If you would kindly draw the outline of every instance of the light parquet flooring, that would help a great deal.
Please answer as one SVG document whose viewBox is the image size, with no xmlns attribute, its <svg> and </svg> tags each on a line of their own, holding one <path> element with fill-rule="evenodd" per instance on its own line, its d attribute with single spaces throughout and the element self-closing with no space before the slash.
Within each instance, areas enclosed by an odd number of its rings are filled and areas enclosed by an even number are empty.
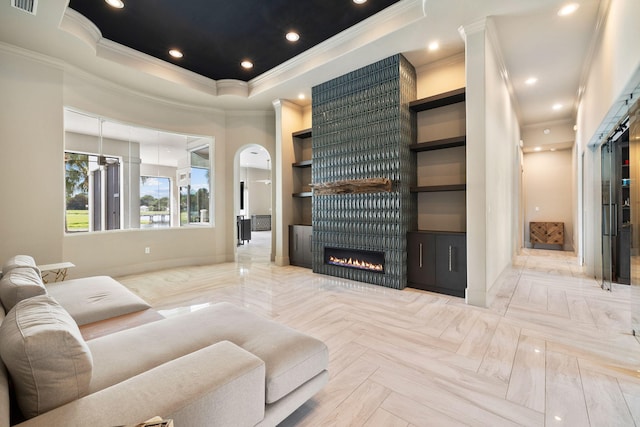
<svg viewBox="0 0 640 427">
<path fill-rule="evenodd" d="M 461 299 L 407 288 L 401 291 L 315 274 L 306 268 L 275 266 L 268 261 L 268 234 L 255 233 L 251 242 L 238 248 L 238 262 L 209 266 L 187 267 L 117 278 L 168 317 L 225 300 L 310 334 L 326 342 L 330 353 L 330 380 L 325 388 L 283 422 L 282 426 L 566 426 L 640 426 L 640 345 L 631 334 L 629 286 L 615 285 L 612 292 L 603 291 L 593 279 L 584 277 L 572 253 L 525 249 L 492 290 L 488 309 L 469 306 Z"/>
</svg>

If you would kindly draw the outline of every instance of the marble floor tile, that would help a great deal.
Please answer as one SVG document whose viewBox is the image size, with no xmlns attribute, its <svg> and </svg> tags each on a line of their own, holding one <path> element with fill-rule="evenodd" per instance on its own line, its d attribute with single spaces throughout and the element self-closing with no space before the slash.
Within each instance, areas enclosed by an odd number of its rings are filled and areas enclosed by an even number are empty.
<svg viewBox="0 0 640 427">
<path fill-rule="evenodd" d="M 614 284 L 611 292 L 603 291 L 594 279 L 585 276 L 574 253 L 554 250 L 523 249 L 491 288 L 487 308 L 466 305 L 464 299 L 413 289 L 397 290 L 316 274 L 309 269 L 291 266 L 279 267 L 270 262 L 270 232 L 253 233 L 251 242 L 238 247 L 236 261 L 222 264 L 176 268 L 116 278 L 166 316 L 174 316 L 225 300 L 324 340 L 329 348 L 330 383 L 283 422 L 282 426 L 346 425 L 353 426 L 492 426 L 507 425 L 556 426 L 640 425 L 640 344 L 631 334 L 630 287 Z"/>
</svg>

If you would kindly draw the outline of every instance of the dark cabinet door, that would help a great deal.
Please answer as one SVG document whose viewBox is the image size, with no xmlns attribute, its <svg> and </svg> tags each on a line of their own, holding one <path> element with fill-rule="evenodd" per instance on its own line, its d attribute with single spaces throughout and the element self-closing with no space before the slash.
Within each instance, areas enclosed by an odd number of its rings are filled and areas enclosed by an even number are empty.
<svg viewBox="0 0 640 427">
<path fill-rule="evenodd" d="M 436 236 L 436 272 L 437 286 L 458 292 L 460 296 L 464 296 L 464 290 L 466 287 L 466 236 L 453 234 L 440 234 Z"/>
<path fill-rule="evenodd" d="M 408 233 L 407 238 L 407 278 L 411 287 L 427 290 L 427 287 L 434 286 L 436 281 L 435 258 L 435 235 L 426 233 Z"/>
<path fill-rule="evenodd" d="M 290 227 L 289 239 L 290 237 L 289 246 L 289 252 L 290 264 L 305 267 L 311 267 L 312 261 L 311 241 L 312 235 L 311 231 L 312 227 L 308 226 L 292 225 Z"/>
<path fill-rule="evenodd" d="M 301 244 L 301 249 L 303 260 L 303 266 L 311 268 L 312 266 L 312 226 L 302 226 L 302 237 L 300 242 Z"/>
<path fill-rule="evenodd" d="M 407 285 L 413 288 L 437 292 L 460 297 L 465 297 L 466 279 L 466 235 L 462 233 L 432 232 L 412 232 L 407 234 Z"/>
</svg>

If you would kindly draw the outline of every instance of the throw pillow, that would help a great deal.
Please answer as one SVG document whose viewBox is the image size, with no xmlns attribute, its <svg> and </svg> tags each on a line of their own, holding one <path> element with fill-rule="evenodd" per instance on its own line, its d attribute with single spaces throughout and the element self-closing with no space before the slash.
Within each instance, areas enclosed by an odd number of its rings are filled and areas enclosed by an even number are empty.
<svg viewBox="0 0 640 427">
<path fill-rule="evenodd" d="M 16 267 L 11 270 L 0 279 L 0 300 L 6 311 L 10 310 L 21 300 L 35 296 L 47 294 L 47 291 L 42 282 L 40 275 L 34 270 L 29 267 Z"/>
<path fill-rule="evenodd" d="M 0 327 L 0 355 L 13 381 L 18 404 L 25 417 L 30 418 L 82 397 L 88 393 L 92 373 L 93 363 L 90 351 L 77 326 L 70 316 L 54 299 L 47 295 L 43 295 L 20 301 L 7 314 Z"/>
</svg>

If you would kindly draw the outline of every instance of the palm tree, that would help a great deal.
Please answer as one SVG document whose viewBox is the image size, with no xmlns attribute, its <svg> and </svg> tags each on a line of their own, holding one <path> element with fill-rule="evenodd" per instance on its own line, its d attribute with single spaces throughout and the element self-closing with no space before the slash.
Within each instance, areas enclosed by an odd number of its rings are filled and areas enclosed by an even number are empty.
<svg viewBox="0 0 640 427">
<path fill-rule="evenodd" d="M 84 154 L 70 153 L 65 153 L 65 185 L 67 198 L 72 197 L 77 192 L 87 193 L 89 190 L 89 162 L 88 155 Z"/>
</svg>

